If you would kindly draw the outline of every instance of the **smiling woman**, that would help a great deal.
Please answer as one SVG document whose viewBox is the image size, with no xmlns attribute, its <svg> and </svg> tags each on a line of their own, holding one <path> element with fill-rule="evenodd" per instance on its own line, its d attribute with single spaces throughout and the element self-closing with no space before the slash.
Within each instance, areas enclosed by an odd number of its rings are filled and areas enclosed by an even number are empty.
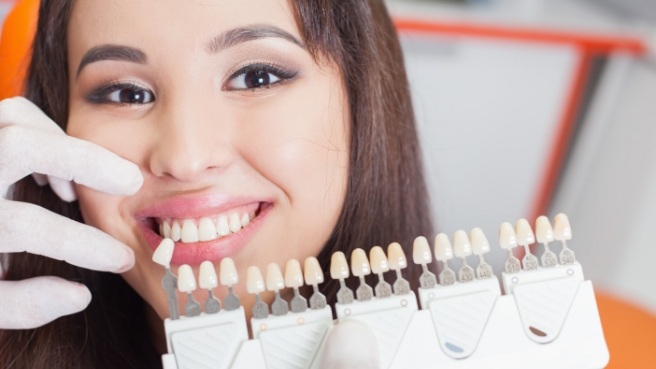
<svg viewBox="0 0 656 369">
<path fill-rule="evenodd" d="M 165 236 L 176 242 L 172 265 L 190 264 L 197 274 L 200 263 L 231 257 L 242 273 L 251 265 L 259 266 L 316 256 L 327 271 L 331 253 L 398 241 L 409 248 L 415 236 L 432 234 L 411 104 L 399 44 L 382 0 L 321 1 L 229 0 L 178 2 L 119 0 L 110 2 L 43 0 L 27 84 L 27 97 L 72 137 L 103 148 L 138 166 L 144 182 L 136 192 L 117 196 L 74 176 L 74 193 L 59 197 L 80 201 L 64 203 L 54 193 L 26 178 L 16 184 L 13 199 L 37 204 L 72 219 L 90 225 L 128 246 L 134 254 L 134 267 L 121 269 L 121 278 L 29 254 L 12 254 L 6 279 L 21 280 L 46 273 L 81 282 L 90 289 L 95 299 L 83 313 L 67 316 L 35 330 L 0 332 L 0 366 L 15 368 L 158 368 L 164 341 L 160 321 L 168 315 L 167 298 L 161 288 L 162 269 L 151 261 L 154 250 Z M 236 289 L 248 311 L 255 299 L 243 289 Z M 325 283 L 322 291 L 334 302 L 337 283 Z M 104 163 L 98 162 L 85 173 L 92 176 Z"/>
</svg>

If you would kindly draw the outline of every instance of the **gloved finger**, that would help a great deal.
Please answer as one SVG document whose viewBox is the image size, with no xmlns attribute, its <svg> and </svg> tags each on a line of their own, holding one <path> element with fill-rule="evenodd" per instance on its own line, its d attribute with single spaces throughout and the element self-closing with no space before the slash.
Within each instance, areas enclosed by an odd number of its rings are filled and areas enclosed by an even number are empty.
<svg viewBox="0 0 656 369">
<path fill-rule="evenodd" d="M 34 179 L 39 186 L 43 186 L 49 183 L 48 182 L 47 176 L 37 173 L 33 173 L 32 175 Z"/>
<path fill-rule="evenodd" d="M 47 180 L 51 188 L 58 196 L 61 200 L 68 202 L 72 202 L 77 200 L 77 194 L 74 187 L 73 183 L 69 181 L 56 177 L 52 176 L 48 176 Z"/>
<path fill-rule="evenodd" d="M 325 345 L 321 365 L 321 369 L 380 369 L 381 367 L 379 350 L 376 339 L 372 331 L 363 323 L 353 320 L 346 320 L 335 325 L 329 334 Z"/>
<path fill-rule="evenodd" d="M 81 311 L 87 307 L 91 300 L 91 294 L 86 286 L 59 278 L 50 276 L 45 276 L 19 281 L 0 281 L 0 321 L 0 329 L 26 329 L 39 327 L 60 317 Z"/>
<path fill-rule="evenodd" d="M 13 97 L 0 101 L 0 128 L 12 125 L 17 125 L 25 127 L 49 131 L 50 132 L 65 135 L 65 132 L 40 109 L 30 101 L 23 97 Z"/>
<path fill-rule="evenodd" d="M 46 256 L 88 269 L 113 272 L 123 272 L 131 268 L 134 264 L 134 254 L 131 249 L 107 234 L 97 229 L 53 213 L 33 204 L 27 203 L 0 200 L 0 252 L 27 252 Z"/>
<path fill-rule="evenodd" d="M 0 129 L 0 188 L 6 188 L 20 179 L 34 172 L 69 180 L 106 193 L 117 195 L 129 195 L 135 193 L 143 183 L 143 178 L 138 166 L 99 146 L 89 142 L 64 135 L 14 125 Z"/>
</svg>

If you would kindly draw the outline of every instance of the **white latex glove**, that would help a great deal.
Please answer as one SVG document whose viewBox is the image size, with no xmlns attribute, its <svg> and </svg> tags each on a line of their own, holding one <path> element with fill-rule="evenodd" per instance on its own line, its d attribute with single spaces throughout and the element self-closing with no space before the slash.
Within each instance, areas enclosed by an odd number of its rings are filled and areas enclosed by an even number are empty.
<svg viewBox="0 0 656 369">
<path fill-rule="evenodd" d="M 381 369 L 379 350 L 376 339 L 371 330 L 363 323 L 351 320 L 335 324 L 328 336 L 323 353 L 321 369 Z"/>
<path fill-rule="evenodd" d="M 114 195 L 129 195 L 135 193 L 142 185 L 144 179 L 136 165 L 97 145 L 68 136 L 36 106 L 24 98 L 13 98 L 0 101 L 0 253 L 25 252 L 43 255 L 78 266 L 99 271 L 122 272 L 134 266 L 134 254 L 130 248 L 101 231 L 53 213 L 33 204 L 11 201 L 8 197 L 10 186 L 25 176 L 35 173 L 38 182 L 43 185 L 49 182 L 54 191 L 65 201 L 73 201 L 76 197 L 71 181 Z M 22 329 L 38 327 L 59 317 L 81 311 L 89 304 L 91 297 L 89 290 L 83 285 L 54 277 L 39 277 L 16 282 L 0 281 L 0 329 Z"/>
</svg>

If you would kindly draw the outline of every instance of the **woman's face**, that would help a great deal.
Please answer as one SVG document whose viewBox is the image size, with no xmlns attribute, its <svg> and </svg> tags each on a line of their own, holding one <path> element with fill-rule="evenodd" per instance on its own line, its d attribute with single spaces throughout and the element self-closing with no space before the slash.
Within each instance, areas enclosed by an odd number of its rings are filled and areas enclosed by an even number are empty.
<svg viewBox="0 0 656 369">
<path fill-rule="evenodd" d="M 233 258 L 241 279 L 236 289 L 245 306 L 252 305 L 253 297 L 245 293 L 245 270 L 255 264 L 264 272 L 271 261 L 283 267 L 288 259 L 317 255 L 334 228 L 344 200 L 348 166 L 348 108 L 345 91 L 338 68 L 326 59 L 315 61 L 303 44 L 288 0 L 203 0 L 191 1 L 131 0 L 95 1 L 76 0 L 68 29 L 70 88 L 70 114 L 67 131 L 70 135 L 94 142 L 141 166 L 145 184 L 136 195 L 125 197 L 110 196 L 78 185 L 77 189 L 84 220 L 129 245 L 135 252 L 136 266 L 123 275 L 130 285 L 151 304 L 161 318 L 169 315 L 161 281 L 164 271 L 151 258 L 165 231 L 177 242 L 172 264 L 174 273 L 180 264 L 191 264 L 197 277 L 199 263 L 209 259 L 217 266 L 223 257 Z M 207 292 L 197 291 L 197 299 L 202 302 Z"/>
</svg>

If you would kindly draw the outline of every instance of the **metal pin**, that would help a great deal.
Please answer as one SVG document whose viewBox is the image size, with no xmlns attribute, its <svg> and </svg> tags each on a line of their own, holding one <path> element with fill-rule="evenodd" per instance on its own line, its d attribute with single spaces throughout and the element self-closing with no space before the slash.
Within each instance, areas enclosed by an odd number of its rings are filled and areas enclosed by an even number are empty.
<svg viewBox="0 0 656 369">
<path fill-rule="evenodd" d="M 527 220 L 522 218 L 516 222 L 515 231 L 519 245 L 524 247 L 525 255 L 522 261 L 523 266 L 525 270 L 535 270 L 539 268 L 538 260 L 536 256 L 532 254 L 529 246 L 535 242 L 535 237 L 531 228 Z"/>
<path fill-rule="evenodd" d="M 471 243 L 470 242 L 466 232 L 462 230 L 457 230 L 454 235 L 454 252 L 455 256 L 462 259 L 462 265 L 458 273 L 458 277 L 460 282 L 471 282 L 474 278 L 474 269 L 467 264 L 467 256 L 471 255 L 472 253 Z"/>
<path fill-rule="evenodd" d="M 321 309 L 327 306 L 326 296 L 319 292 L 318 285 L 324 281 L 324 276 L 318 261 L 315 257 L 309 257 L 305 260 L 304 267 L 304 274 L 305 282 L 313 287 L 313 293 L 309 301 L 310 305 L 310 309 Z"/>
<path fill-rule="evenodd" d="M 345 279 L 349 277 L 349 270 L 346 258 L 343 252 L 339 251 L 333 254 L 331 258 L 331 262 L 330 269 L 331 278 L 339 280 L 340 284 L 340 288 L 337 293 L 337 297 L 338 303 L 343 304 L 351 304 L 354 300 L 354 295 L 352 290 L 346 286 Z"/>
<path fill-rule="evenodd" d="M 185 317 L 192 317 L 200 315 L 201 311 L 200 304 L 193 298 L 192 293 L 196 288 L 196 281 L 193 274 L 192 268 L 188 265 L 184 264 L 179 267 L 178 272 L 179 276 L 178 281 L 178 287 L 179 291 L 187 294 L 187 302 L 185 306 Z"/>
<path fill-rule="evenodd" d="M 241 306 L 240 300 L 236 295 L 233 290 L 233 286 L 238 283 L 238 276 L 234 262 L 231 258 L 227 258 L 222 259 L 220 265 L 220 281 L 221 285 L 228 287 L 228 293 L 224 299 L 224 306 L 225 310 L 230 311 L 237 310 Z"/>
<path fill-rule="evenodd" d="M 566 241 L 572 239 L 572 232 L 570 224 L 568 218 L 565 214 L 559 213 L 554 219 L 554 235 L 555 239 L 561 241 L 563 248 L 560 253 L 560 259 L 562 264 L 572 264 L 576 262 L 575 254 L 572 250 L 567 247 Z"/>
<path fill-rule="evenodd" d="M 453 285 L 456 281 L 456 276 L 454 271 L 449 268 L 448 260 L 453 259 L 453 249 L 450 241 L 448 237 L 445 233 L 440 233 L 436 235 L 434 245 L 434 250 L 435 258 L 441 262 L 443 267 L 439 275 L 440 284 L 445 285 Z"/>
<path fill-rule="evenodd" d="M 219 300 L 213 295 L 213 291 L 212 289 L 218 286 L 218 281 L 214 266 L 210 261 L 205 261 L 200 264 L 199 280 L 199 284 L 200 288 L 208 290 L 208 297 L 205 303 L 205 313 L 210 314 L 214 314 L 219 312 L 221 308 L 221 304 Z"/>
<path fill-rule="evenodd" d="M 400 244 L 396 242 L 392 242 L 392 243 L 388 245 L 387 254 L 390 269 L 394 270 L 396 274 L 396 279 L 393 285 L 393 290 L 395 295 L 404 295 L 410 293 L 410 285 L 408 281 L 404 279 L 401 273 L 401 269 L 407 268 L 407 260 Z"/>
<path fill-rule="evenodd" d="M 432 262 L 432 257 L 427 239 L 423 236 L 419 236 L 414 240 L 413 247 L 413 259 L 414 263 L 422 266 L 422 273 L 420 277 L 420 286 L 423 288 L 432 288 L 436 286 L 437 282 L 436 278 L 434 274 L 428 270 L 427 265 Z"/>
<path fill-rule="evenodd" d="M 509 273 L 516 273 L 521 270 L 521 266 L 520 262 L 513 254 L 513 250 L 517 245 L 517 238 L 513 227 L 509 222 L 505 222 L 500 225 L 499 230 L 499 241 L 501 248 L 508 251 L 508 255 L 504 265 L 504 272 Z"/>
<path fill-rule="evenodd" d="M 288 288 L 293 288 L 294 295 L 290 302 L 291 310 L 292 312 L 297 313 L 303 312 L 307 310 L 307 300 L 300 295 L 299 288 L 304 284 L 303 279 L 303 275 L 300 264 L 297 259 L 291 259 L 286 263 L 285 270 L 285 286 Z"/>
<path fill-rule="evenodd" d="M 365 276 L 371 274 L 371 269 L 365 251 L 360 248 L 356 248 L 351 255 L 351 270 L 353 275 L 359 278 L 360 284 L 356 290 L 357 300 L 362 301 L 372 300 L 373 296 L 373 289 L 365 283 Z"/>
<path fill-rule="evenodd" d="M 558 263 L 556 254 L 551 251 L 549 247 L 549 242 L 552 242 L 554 239 L 554 235 L 553 230 L 548 218 L 545 216 L 539 216 L 536 220 L 535 230 L 537 241 L 544 245 L 544 252 L 542 256 L 541 255 L 542 266 L 546 268 L 550 268 L 555 267 Z"/>
<path fill-rule="evenodd" d="M 270 263 L 267 267 L 267 277 L 266 282 L 267 290 L 274 292 L 274 301 L 272 302 L 271 309 L 272 315 L 276 316 L 280 316 L 285 315 L 289 312 L 289 306 L 287 302 L 280 296 L 280 290 L 285 287 L 283 276 L 281 271 L 279 267 L 276 263 Z"/>
<path fill-rule="evenodd" d="M 265 290 L 264 281 L 261 274 L 259 268 L 255 266 L 252 266 L 247 269 L 247 292 L 255 295 L 256 301 L 252 309 L 252 317 L 256 319 L 263 319 L 268 317 L 269 313 L 269 309 L 268 305 L 261 300 L 260 293 Z"/>
<path fill-rule="evenodd" d="M 475 228 L 470 231 L 470 239 L 472 246 L 472 251 L 475 255 L 479 256 L 479 264 L 476 270 L 477 277 L 480 279 L 489 278 L 493 276 L 493 271 L 491 265 L 485 262 L 483 255 L 489 252 L 490 248 L 489 243 L 481 228 Z"/>
<path fill-rule="evenodd" d="M 179 312 L 177 294 L 177 276 L 173 274 L 170 268 L 170 263 L 175 246 L 173 241 L 168 238 L 164 238 L 159 245 L 152 256 L 152 260 L 158 264 L 162 265 L 165 269 L 165 273 L 162 279 L 162 286 L 167 296 L 170 320 L 175 320 L 179 319 Z"/>
<path fill-rule="evenodd" d="M 375 294 L 377 298 L 381 298 L 388 297 L 392 295 L 392 289 L 391 285 L 384 280 L 383 273 L 389 271 L 389 264 L 386 256 L 383 250 L 380 246 L 374 246 L 370 251 L 369 255 L 369 259 L 372 272 L 376 274 L 378 278 L 378 282 L 375 288 Z"/>
</svg>

